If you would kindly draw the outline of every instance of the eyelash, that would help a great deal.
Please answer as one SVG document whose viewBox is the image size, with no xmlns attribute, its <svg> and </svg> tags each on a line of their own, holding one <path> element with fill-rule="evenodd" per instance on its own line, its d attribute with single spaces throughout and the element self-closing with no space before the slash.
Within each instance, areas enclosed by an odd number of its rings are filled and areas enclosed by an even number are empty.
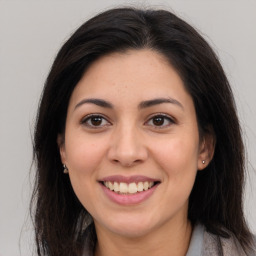
<svg viewBox="0 0 256 256">
<path fill-rule="evenodd" d="M 158 125 L 160 126 L 153 124 L 149 125 L 155 128 L 153 129 L 162 129 L 167 128 L 173 124 L 175 124 L 176 123 L 173 118 L 172 118 L 168 115 L 161 113 L 157 113 L 159 114 L 155 114 L 149 118 L 149 120 L 144 124 L 148 124 L 147 125 L 151 122 L 153 122 L 154 119 L 159 118 L 163 119 L 164 124 L 167 120 L 168 124 L 162 125 Z"/>
<path fill-rule="evenodd" d="M 172 118 L 168 115 L 161 113 L 157 113 L 159 114 L 155 114 L 148 119 L 149 120 L 145 122 L 145 125 L 154 127 L 154 129 L 163 129 L 168 127 L 176 123 L 173 118 Z M 107 120 L 107 118 L 100 114 L 90 114 L 92 115 L 87 115 L 86 117 L 82 119 L 80 123 L 92 129 L 100 129 L 111 125 L 111 122 Z M 161 124 L 159 125 L 153 124 L 155 123 L 150 124 L 150 122 L 154 122 L 154 118 L 155 120 L 156 118 L 160 118 L 162 119 L 164 123 L 163 124 L 167 121 L 169 123 L 164 125 Z M 91 123 L 93 118 L 99 118 L 101 123 L 98 125 L 94 125 Z M 102 125 L 102 122 L 106 122 L 106 123 Z M 89 123 L 90 121 L 90 125 Z"/>
<path fill-rule="evenodd" d="M 81 124 L 82 124 L 92 129 L 99 129 L 103 127 L 105 127 L 111 125 L 111 124 L 105 117 L 100 114 L 90 114 L 92 115 L 87 115 L 86 117 L 82 119 Z M 92 123 L 90 124 L 87 122 L 92 122 L 93 117 L 94 118 L 98 118 L 102 120 L 100 121 L 105 121 L 106 123 L 105 125 L 101 125 L 101 124 L 97 126 L 98 125 L 93 125 Z"/>
</svg>

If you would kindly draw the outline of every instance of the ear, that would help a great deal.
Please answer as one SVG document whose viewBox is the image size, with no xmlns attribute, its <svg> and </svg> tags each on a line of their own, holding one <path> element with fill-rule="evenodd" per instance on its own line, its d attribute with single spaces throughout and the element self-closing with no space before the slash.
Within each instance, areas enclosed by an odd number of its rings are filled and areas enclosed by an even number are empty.
<svg viewBox="0 0 256 256">
<path fill-rule="evenodd" d="M 57 142 L 59 149 L 61 160 L 63 164 L 66 164 L 66 157 L 65 144 L 64 135 L 62 134 L 58 134 L 57 141 Z"/>
<path fill-rule="evenodd" d="M 215 136 L 213 129 L 211 128 L 212 129 L 208 129 L 208 130 L 201 139 L 199 151 L 198 160 L 198 170 L 202 170 L 206 168 L 208 166 L 212 159 L 214 155 L 216 139 Z"/>
</svg>

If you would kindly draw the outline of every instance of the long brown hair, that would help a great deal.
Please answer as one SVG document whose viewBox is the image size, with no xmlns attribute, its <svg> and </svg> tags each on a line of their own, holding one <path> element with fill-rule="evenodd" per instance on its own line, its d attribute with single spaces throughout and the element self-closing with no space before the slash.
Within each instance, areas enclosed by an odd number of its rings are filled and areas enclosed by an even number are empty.
<svg viewBox="0 0 256 256">
<path fill-rule="evenodd" d="M 81 238 L 86 226 L 90 221 L 90 215 L 81 204 L 74 193 L 68 175 L 64 176 L 57 143 L 57 136 L 64 132 L 68 103 L 74 88 L 88 67 L 97 59 L 109 53 L 135 49 L 149 48 L 163 54 L 177 71 L 182 79 L 187 90 L 193 99 L 196 111 L 199 128 L 201 133 L 209 133 L 209 126 L 214 132 L 216 139 L 215 153 L 213 159 L 205 171 L 198 173 L 189 201 L 188 216 L 192 223 L 199 222 L 205 225 L 208 231 L 223 237 L 228 237 L 231 231 L 247 253 L 250 248 L 252 238 L 245 221 L 242 207 L 243 203 L 242 199 L 244 180 L 244 149 L 232 91 L 218 59 L 208 44 L 196 30 L 172 13 L 164 10 L 143 10 L 131 8 L 120 8 L 107 11 L 96 16 L 82 25 L 61 48 L 54 62 L 46 82 L 39 107 L 34 136 L 34 159 L 36 166 L 36 179 L 33 197 L 31 203 L 34 220 L 38 255 L 60 256 L 67 255 L 80 255 L 83 242 Z"/>
</svg>

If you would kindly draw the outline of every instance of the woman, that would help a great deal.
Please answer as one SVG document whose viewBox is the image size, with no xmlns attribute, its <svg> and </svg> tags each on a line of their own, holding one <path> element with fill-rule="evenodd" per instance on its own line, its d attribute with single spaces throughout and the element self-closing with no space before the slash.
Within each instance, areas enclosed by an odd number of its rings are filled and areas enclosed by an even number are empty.
<svg viewBox="0 0 256 256">
<path fill-rule="evenodd" d="M 33 199 L 35 203 L 35 228 L 38 255 L 188 255 L 255 255 L 253 248 L 253 238 L 245 222 L 242 207 L 242 191 L 244 179 L 244 149 L 233 97 L 228 81 L 216 56 L 204 39 L 188 24 L 171 13 L 163 10 L 142 10 L 126 8 L 109 10 L 93 18 L 81 26 L 64 45 L 58 53 L 46 82 L 39 109 L 34 140 L 34 154 L 37 165 L 37 176 Z"/>
</svg>

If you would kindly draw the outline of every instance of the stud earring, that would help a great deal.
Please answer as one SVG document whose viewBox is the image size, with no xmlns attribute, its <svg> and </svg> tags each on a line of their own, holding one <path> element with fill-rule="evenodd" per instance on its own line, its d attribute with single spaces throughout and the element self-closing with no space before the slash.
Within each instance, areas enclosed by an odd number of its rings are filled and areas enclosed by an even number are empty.
<svg viewBox="0 0 256 256">
<path fill-rule="evenodd" d="M 64 168 L 63 172 L 64 174 L 68 174 L 69 172 L 69 171 L 65 164 L 63 164 L 63 168 Z"/>
<path fill-rule="evenodd" d="M 202 160 L 202 163 L 205 164 L 205 160 Z"/>
</svg>

